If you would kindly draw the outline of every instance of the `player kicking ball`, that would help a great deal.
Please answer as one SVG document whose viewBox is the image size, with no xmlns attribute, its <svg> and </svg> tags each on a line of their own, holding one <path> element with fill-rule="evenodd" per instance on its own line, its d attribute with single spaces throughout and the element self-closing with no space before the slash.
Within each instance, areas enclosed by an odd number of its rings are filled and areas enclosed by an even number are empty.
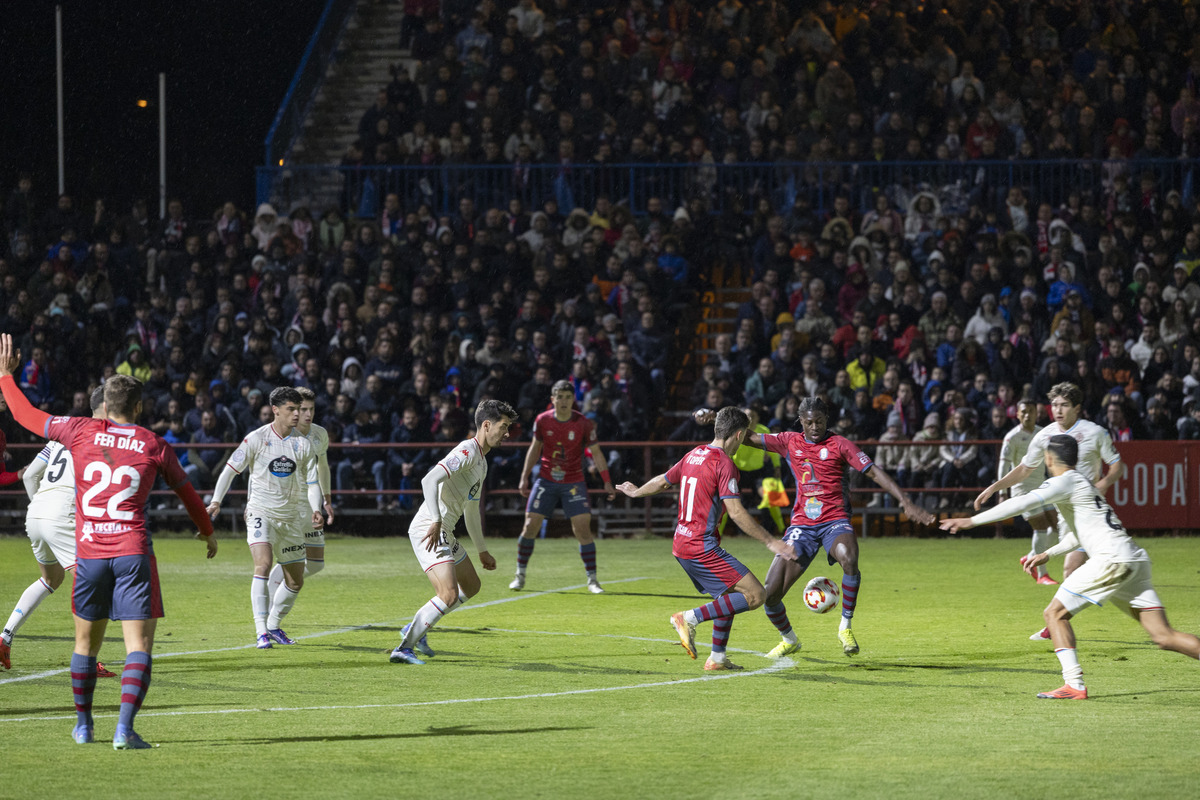
<svg viewBox="0 0 1200 800">
<path fill-rule="evenodd" d="M 1148 554 L 1128 535 L 1111 507 L 1105 501 L 1100 490 L 1077 469 L 1081 447 L 1071 435 L 1052 435 L 1044 448 L 1044 463 L 1051 477 L 1027 495 L 1015 497 L 970 518 L 943 519 L 940 528 L 952 533 L 1004 520 L 1039 506 L 1053 504 L 1061 518 L 1066 521 L 1065 534 L 1058 544 L 1025 560 L 1024 569 L 1030 573 L 1053 556 L 1069 554 L 1082 545 L 1090 559 L 1064 579 L 1050 604 L 1043 613 L 1061 667 L 1065 685 L 1056 690 L 1037 694 L 1041 699 L 1087 699 L 1088 695 L 1077 656 L 1075 637 L 1069 620 L 1089 605 L 1100 606 L 1108 599 L 1139 622 L 1157 646 L 1200 660 L 1200 638 L 1173 629 L 1168 623 L 1162 603 L 1151 582 L 1151 564 Z"/>
<path fill-rule="evenodd" d="M 323 499 L 323 508 L 326 516 L 324 525 L 331 525 L 334 520 L 334 511 L 331 502 L 331 484 L 327 453 L 329 444 L 329 435 L 324 427 L 314 423 L 315 411 L 315 393 L 307 387 L 296 387 L 301 399 L 299 419 L 294 432 L 308 440 L 317 461 L 317 473 Z M 303 576 L 305 581 L 325 568 L 325 528 L 313 526 L 305 534 L 305 558 Z M 278 561 L 272 569 L 268 578 L 268 596 L 271 600 L 268 617 L 274 609 L 274 598 L 284 580 L 284 569 Z"/>
<path fill-rule="evenodd" d="M 220 475 L 207 511 L 214 520 L 219 515 L 222 502 L 236 475 L 248 473 L 248 492 L 245 514 L 247 538 L 254 564 L 251 592 L 251 603 L 258 649 L 271 649 L 274 644 L 291 645 L 297 643 L 282 630 L 282 621 L 293 608 L 304 581 L 306 554 L 306 533 L 325 524 L 322 512 L 323 496 L 318 476 L 317 461 L 309 441 L 295 431 L 300 416 L 301 396 L 293 387 L 279 387 L 272 391 L 269 400 L 274 417 L 271 423 L 249 433 L 230 457 Z M 284 578 L 272 597 L 269 593 L 269 576 L 274 560 L 281 564 Z"/>
<path fill-rule="evenodd" d="M 75 518 L 75 482 L 71 454 L 60 442 L 50 442 L 20 474 L 30 500 L 26 516 L 26 530 L 42 576 L 24 591 L 0 634 L 0 667 L 11 669 L 10 652 L 13 638 L 43 600 L 59 588 L 68 572 L 74 575 L 76 563 Z M 93 390 L 90 400 L 94 418 L 104 419 L 103 386 Z M 96 661 L 97 678 L 118 677 Z"/>
<path fill-rule="evenodd" d="M 70 670 L 77 720 L 72 736 L 79 745 L 94 742 L 92 703 L 97 673 L 97 656 L 110 618 L 120 620 L 127 653 L 122 675 L 120 709 L 113 740 L 114 750 L 151 748 L 134 730 L 134 721 L 148 690 L 152 672 L 152 649 L 157 620 L 164 612 L 151 539 L 146 526 L 145 504 L 156 479 L 160 474 L 183 502 L 211 558 L 218 552 L 211 522 L 170 446 L 158 436 L 134 423 L 142 407 L 142 383 L 128 375 L 114 375 L 105 383 L 104 398 L 108 419 L 52 416 L 32 407 L 12 377 L 21 362 L 9 334 L 0 335 L 0 387 L 17 423 L 28 430 L 64 445 L 70 451 L 76 478 L 76 563 L 72 599 L 75 622 L 75 641 Z"/>
<path fill-rule="evenodd" d="M 859 646 L 851 626 L 861 581 L 858 565 L 858 544 L 850 519 L 849 498 L 844 484 L 846 468 L 855 469 L 884 489 L 898 502 L 908 516 L 922 525 L 933 525 L 934 515 L 913 503 L 890 476 L 849 440 L 829 433 L 827 428 L 828 412 L 822 399 L 809 397 L 800 402 L 797 422 L 803 431 L 774 434 L 749 434 L 747 444 L 784 455 L 795 479 L 796 496 L 790 524 L 783 537 L 795 559 L 775 558 L 767 574 L 765 612 L 783 639 L 768 655 L 781 658 L 800 649 L 800 644 L 792 628 L 782 600 L 793 584 L 802 576 L 820 548 L 824 547 L 831 565 L 836 561 L 842 568 L 842 610 L 838 638 L 847 656 L 858 654 Z"/>
<path fill-rule="evenodd" d="M 610 501 L 616 497 L 603 451 L 598 446 L 594 423 L 573 408 L 575 393 L 570 381 L 560 380 L 551 388 L 552 409 L 536 416 L 531 442 L 524 461 L 519 486 L 521 494 L 528 499 L 523 531 L 518 539 L 518 559 L 515 577 L 508 588 L 518 591 L 524 587 L 526 568 L 533 552 L 537 534 L 543 522 L 560 504 L 571 523 L 572 531 L 579 543 L 579 553 L 584 564 L 588 590 L 595 594 L 604 593 L 597 577 L 596 546 L 591 531 L 591 512 L 583 469 L 584 449 L 590 450 L 591 458 L 602 479 Z M 530 489 L 532 467 L 540 461 L 539 477 Z"/>
<path fill-rule="evenodd" d="M 1085 478 L 1093 483 L 1101 496 L 1106 496 L 1108 490 L 1123 474 L 1124 468 L 1110 435 L 1104 428 L 1081 417 L 1083 395 L 1080 388 L 1068 381 L 1053 386 L 1047 393 L 1054 422 L 1038 431 L 1030 440 L 1024 456 L 1018 464 L 979 494 L 974 503 L 974 509 L 978 512 L 994 492 L 1019 485 L 1031 475 L 1041 474 L 1044 469 L 1044 449 L 1049 439 L 1056 435 L 1069 435 L 1079 443 L 1078 470 Z M 1067 555 L 1063 569 L 1064 579 L 1085 562 L 1089 555 L 1081 549 Z M 1056 527 L 1059 539 L 1070 537 L 1068 522 L 1059 516 Z M 1048 626 L 1028 637 L 1036 642 L 1051 639 Z M 1102 463 L 1110 465 L 1106 474 L 1102 472 Z"/>
<path fill-rule="evenodd" d="M 475 544 L 483 569 L 496 570 L 496 561 L 489 553 L 483 536 L 479 505 L 480 492 L 487 472 L 486 455 L 505 440 L 517 415 L 509 404 L 495 400 L 484 400 L 475 412 L 476 435 L 459 443 L 429 470 L 422 481 L 423 501 L 409 527 L 409 538 L 417 559 L 435 589 L 435 596 L 419 609 L 412 621 L 402 629 L 403 639 L 390 655 L 390 662 L 420 665 L 425 663 L 414 651 L 430 656 L 434 655 L 426 639 L 427 631 L 444 616 L 460 606 L 481 589 L 481 581 L 471 560 L 454 535 L 454 530 L 460 518 L 464 520 L 467 531 Z"/>
<path fill-rule="evenodd" d="M 699 592 L 713 596 L 713 602 L 671 616 L 670 621 L 689 656 L 696 659 L 695 628 L 700 621 L 713 621 L 712 653 L 704 665 L 705 670 L 735 670 L 743 668 L 728 660 L 726 650 L 735 615 L 759 607 L 764 601 L 764 588 L 754 574 L 720 546 L 718 523 L 723 509 L 742 530 L 765 545 L 781 560 L 795 559 L 795 555 L 784 542 L 773 537 L 757 523 L 741 503 L 738 470 L 731 459 L 745 439 L 750 422 L 749 417 L 737 407 L 726 407 L 717 412 L 712 443 L 693 449 L 665 473 L 639 487 L 631 482 L 624 482 L 616 488 L 631 499 L 653 495 L 675 486 L 679 487 L 678 514 L 672 552 Z"/>
</svg>

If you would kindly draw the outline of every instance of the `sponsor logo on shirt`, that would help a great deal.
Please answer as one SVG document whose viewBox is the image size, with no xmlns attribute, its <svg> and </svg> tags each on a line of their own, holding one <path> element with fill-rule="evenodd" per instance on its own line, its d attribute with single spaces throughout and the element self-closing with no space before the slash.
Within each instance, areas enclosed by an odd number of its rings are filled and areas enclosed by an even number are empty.
<svg viewBox="0 0 1200 800">
<path fill-rule="evenodd" d="M 246 456 L 244 452 L 240 449 L 235 451 L 231 457 L 231 461 L 235 464 L 240 465 L 245 461 Z"/>
<path fill-rule="evenodd" d="M 727 487 L 728 492 L 732 494 L 737 494 L 739 490 L 738 485 L 736 480 L 731 478 L 728 482 Z"/>
<path fill-rule="evenodd" d="M 797 473 L 798 482 L 809 484 L 817 482 L 815 471 L 810 461 L 806 460 L 800 464 Z"/>
<path fill-rule="evenodd" d="M 281 456 L 274 459 L 269 463 L 268 468 L 271 475 L 278 478 L 287 478 L 294 474 L 296 467 L 296 462 L 285 456 Z"/>
<path fill-rule="evenodd" d="M 805 515 L 810 519 L 815 520 L 820 517 L 823 507 L 823 503 L 815 497 L 810 497 L 805 501 L 804 508 Z"/>
<path fill-rule="evenodd" d="M 457 454 L 452 454 L 445 460 L 445 465 L 448 470 L 452 472 L 457 471 L 462 465 L 462 461 Z"/>
</svg>

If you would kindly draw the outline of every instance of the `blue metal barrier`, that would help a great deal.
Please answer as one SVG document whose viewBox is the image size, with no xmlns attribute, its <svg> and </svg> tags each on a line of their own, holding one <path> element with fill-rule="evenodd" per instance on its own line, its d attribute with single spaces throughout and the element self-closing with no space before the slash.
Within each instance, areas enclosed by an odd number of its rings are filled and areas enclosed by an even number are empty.
<svg viewBox="0 0 1200 800">
<path fill-rule="evenodd" d="M 310 106 L 325 77 L 328 64 L 349 18 L 356 5 L 355 0 L 327 0 L 324 8 L 264 141 L 265 163 L 269 165 L 281 165 L 300 133 Z M 263 174 L 259 172 L 257 194 L 261 197 L 270 193 L 270 184 L 262 186 Z"/>
<path fill-rule="evenodd" d="M 669 210 L 698 197 L 704 199 L 712 213 L 722 213 L 738 203 L 748 212 L 760 198 L 767 198 L 775 209 L 787 210 L 802 195 L 818 213 L 829 209 L 838 194 L 848 195 L 854 208 L 864 211 L 873 207 L 874 193 L 883 191 L 901 213 L 918 192 L 931 191 L 946 214 L 963 214 L 974 204 L 986 210 L 1001 207 L 1010 186 L 1021 186 L 1034 201 L 1048 201 L 1057 207 L 1074 192 L 1099 203 L 1113 174 L 1124 170 L 1135 193 L 1141 174 L 1152 174 L 1161 193 L 1178 188 L 1190 204 L 1197 160 L 1164 159 L 1115 162 L 1092 160 L 871 162 L 792 162 L 720 164 L 604 164 L 456 165 L 357 167 L 322 165 L 266 166 L 258 168 L 258 200 L 286 208 L 302 202 L 315 209 L 336 204 L 349 213 L 374 216 L 384 195 L 395 192 L 409 208 L 425 202 L 435 214 L 453 214 L 461 197 L 471 197 L 478 207 L 506 207 L 510 198 L 520 198 L 527 208 L 536 208 L 552 197 L 564 214 L 574 207 L 592 208 L 598 194 L 623 202 L 636 214 L 645 213 L 647 198 L 658 196 Z"/>
</svg>

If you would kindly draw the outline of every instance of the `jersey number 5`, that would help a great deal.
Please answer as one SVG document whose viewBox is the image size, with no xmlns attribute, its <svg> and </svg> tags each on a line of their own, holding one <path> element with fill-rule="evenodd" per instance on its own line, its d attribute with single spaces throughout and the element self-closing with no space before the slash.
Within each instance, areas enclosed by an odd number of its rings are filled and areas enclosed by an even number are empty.
<svg viewBox="0 0 1200 800">
<path fill-rule="evenodd" d="M 61 480 L 68 465 L 66 450 L 60 449 L 51 463 L 51 470 L 47 475 L 47 481 L 50 483 L 56 483 Z"/>
<path fill-rule="evenodd" d="M 119 505 L 137 492 L 140 485 L 140 475 L 137 470 L 129 466 L 119 467 L 114 471 L 103 461 L 92 461 L 84 468 L 84 483 L 93 483 L 81 497 L 82 510 L 86 516 L 96 518 L 106 516 L 113 521 L 127 521 L 132 519 L 134 515 L 132 511 L 120 510 Z M 113 494 L 108 500 L 106 509 L 91 505 L 97 496 L 113 486 L 118 486 L 124 482 L 127 477 L 129 481 L 129 486 Z"/>
</svg>

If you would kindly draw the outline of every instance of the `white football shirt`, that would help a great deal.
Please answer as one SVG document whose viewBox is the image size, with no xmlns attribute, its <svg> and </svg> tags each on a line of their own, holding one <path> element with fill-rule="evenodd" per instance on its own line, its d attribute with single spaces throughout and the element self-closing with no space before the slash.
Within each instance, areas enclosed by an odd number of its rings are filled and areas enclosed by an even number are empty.
<svg viewBox="0 0 1200 800">
<path fill-rule="evenodd" d="M 1092 483 L 1076 470 L 1069 470 L 1061 475 L 1050 478 L 1031 492 L 1031 496 L 1040 497 L 1045 504 L 1053 504 L 1077 539 L 1077 542 L 1063 541 L 1046 551 L 1051 555 L 1057 555 L 1082 546 L 1091 559 L 1113 563 L 1124 563 L 1149 560 L 1148 554 L 1134 542 L 1125 530 L 1116 514 Z"/>
<path fill-rule="evenodd" d="M 448 476 L 441 484 L 438 498 L 425 497 L 410 526 L 410 536 L 414 532 L 423 534 L 435 520 L 431 503 L 436 501 L 439 505 L 442 531 L 444 535 L 452 535 L 467 503 L 478 501 L 483 483 L 487 473 L 487 463 L 476 439 L 472 438 L 460 442 L 431 469 L 444 469 Z"/>
<path fill-rule="evenodd" d="M 1107 430 L 1100 426 L 1087 420 L 1079 419 L 1070 429 L 1065 431 L 1056 423 L 1052 423 L 1041 429 L 1030 441 L 1026 453 L 1020 463 L 1035 470 L 1036 474 L 1043 474 L 1045 447 L 1052 436 L 1063 434 L 1069 435 L 1077 441 L 1079 446 L 1076 470 L 1092 483 L 1098 481 L 1103 477 L 1101 462 L 1112 465 L 1120 461 L 1120 457 Z"/>
<path fill-rule="evenodd" d="M 36 490 L 27 509 L 27 518 L 61 521 L 73 524 L 75 517 L 75 484 L 73 464 L 70 451 L 58 441 L 50 441 L 39 453 L 30 469 L 35 465 L 42 470 Z"/>
<path fill-rule="evenodd" d="M 249 433 L 231 456 L 227 464 L 237 474 L 248 473 L 248 491 L 247 506 L 273 519 L 287 520 L 311 516 L 307 486 L 318 483 L 316 459 L 309 441 L 293 431 L 286 437 L 280 437 L 270 423 Z"/>
<path fill-rule="evenodd" d="M 314 423 L 310 427 L 309 434 L 302 436 L 310 443 L 313 452 L 313 456 L 319 464 L 321 458 L 327 455 L 329 444 L 329 438 L 327 430 L 321 426 Z M 323 484 L 321 487 L 323 493 L 328 493 L 331 487 Z"/>
<path fill-rule="evenodd" d="M 1037 426 L 1032 433 L 1026 431 L 1019 425 L 1008 432 L 1003 439 L 999 457 L 998 477 L 1002 477 L 1023 461 L 1032 439 L 1042 428 Z M 1018 484 L 1010 488 L 1010 496 L 1014 497 L 1026 494 L 1041 484 L 1046 479 L 1046 473 L 1043 464 L 1035 468 L 1033 472 Z"/>
</svg>

